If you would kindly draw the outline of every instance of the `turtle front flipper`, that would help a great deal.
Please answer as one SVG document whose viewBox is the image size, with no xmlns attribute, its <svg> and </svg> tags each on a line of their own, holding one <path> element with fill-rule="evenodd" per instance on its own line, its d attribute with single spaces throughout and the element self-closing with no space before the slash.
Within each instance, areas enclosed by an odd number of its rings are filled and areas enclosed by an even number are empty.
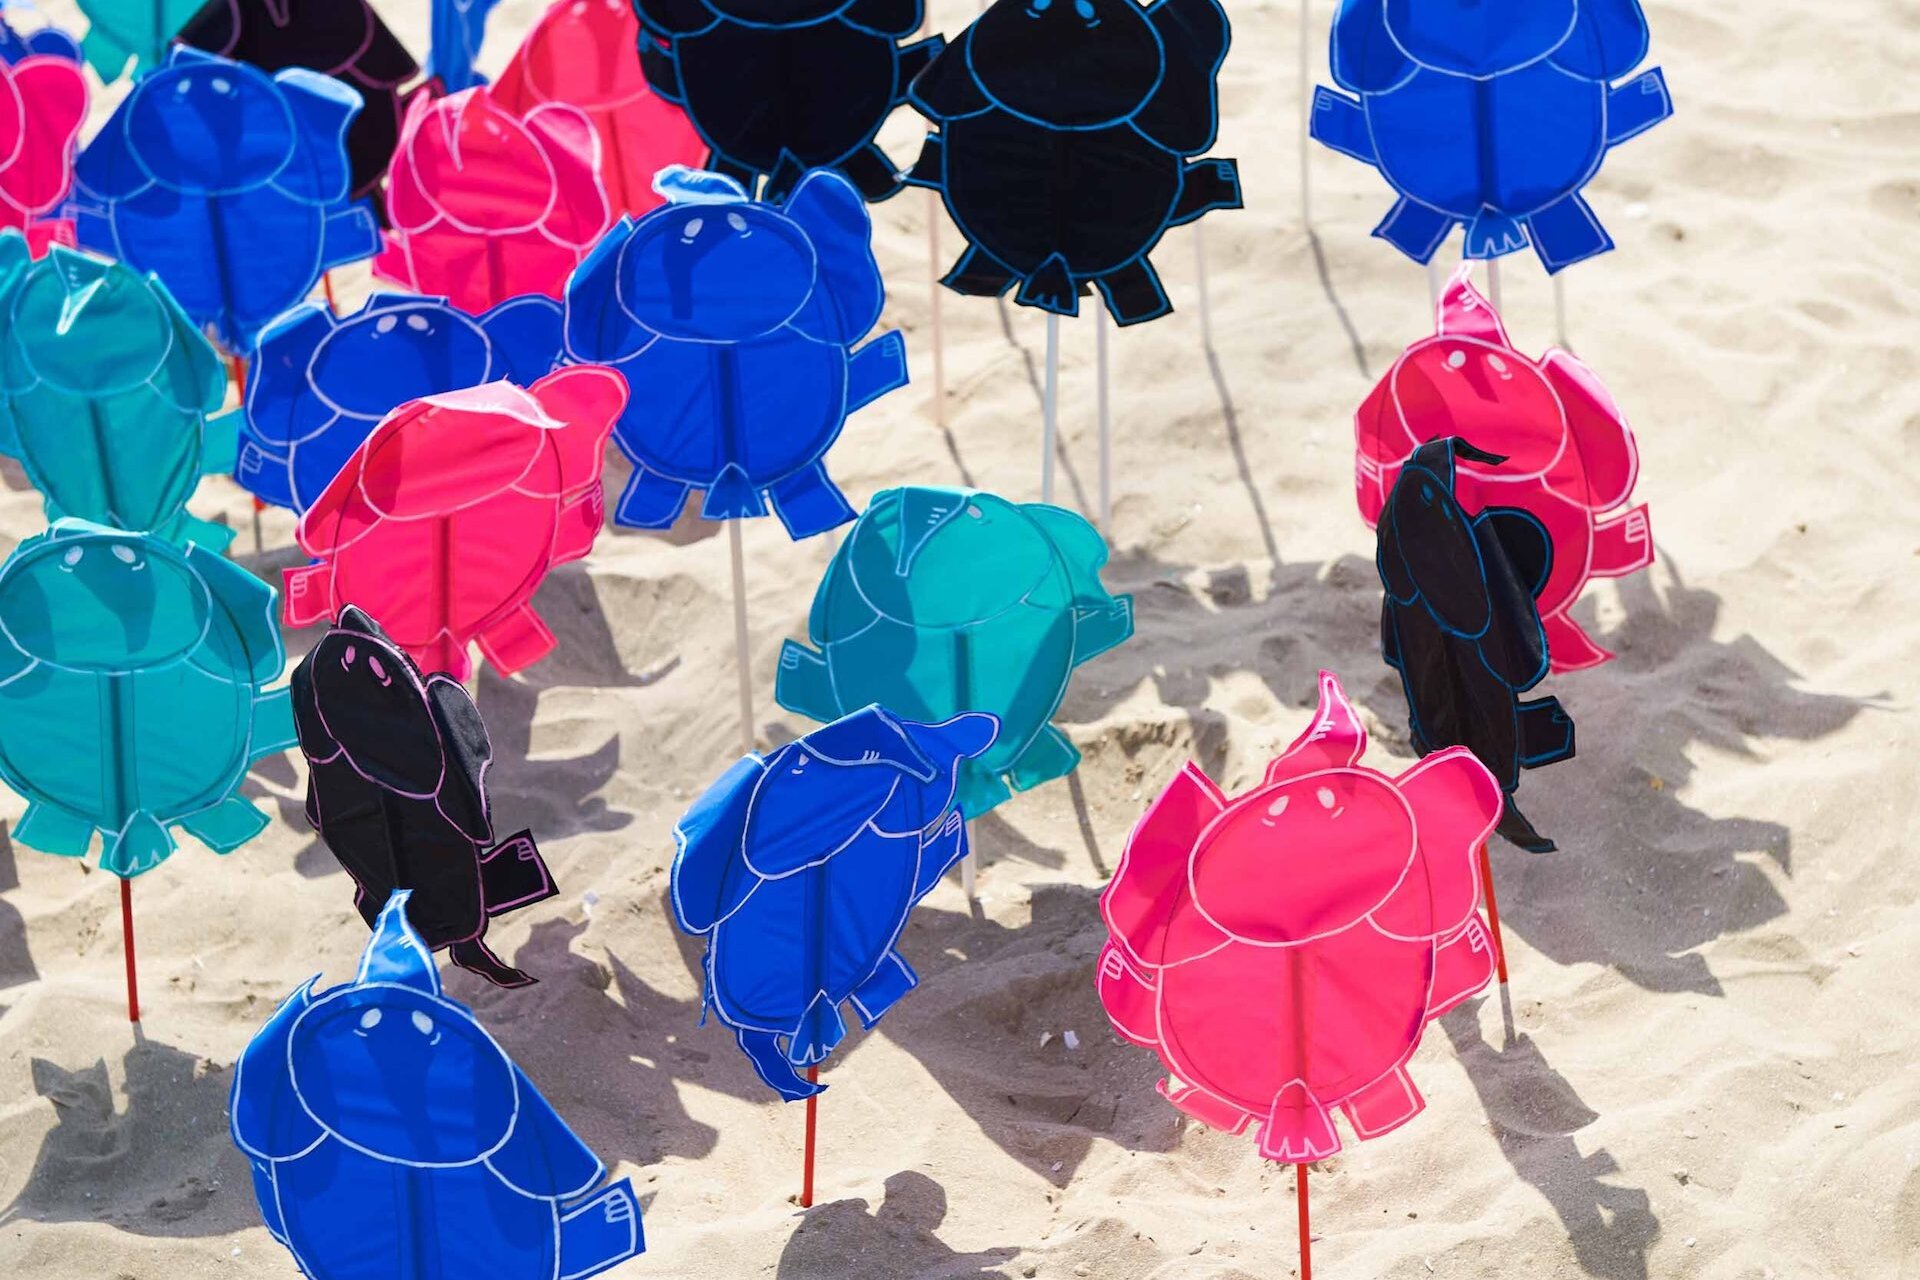
<svg viewBox="0 0 1920 1280">
<path fill-rule="evenodd" d="M 685 506 L 690 485 L 637 465 L 623 491 L 615 513 L 615 524 L 632 528 L 658 529 L 671 527 Z"/>
<path fill-rule="evenodd" d="M 474 974 L 501 988 L 512 989 L 533 985 L 537 980 L 523 971 L 502 961 L 480 938 L 455 943 L 449 949 L 449 957 L 456 966 Z"/>
<path fill-rule="evenodd" d="M 863 1026 L 871 1030 L 887 1011 L 918 984 L 917 974 L 897 951 L 889 951 L 871 976 L 853 991 L 851 998 Z"/>
<path fill-rule="evenodd" d="M 1011 797 L 1012 793 L 1005 780 L 997 773 L 982 767 L 976 760 L 961 761 L 958 769 L 954 802 L 966 820 L 970 821 L 987 813 Z"/>
<path fill-rule="evenodd" d="M 1529 216 L 1527 223 L 1537 255 L 1550 274 L 1611 250 L 1614 243 L 1584 198 L 1575 192 Z"/>
<path fill-rule="evenodd" d="M 1673 106 L 1661 68 L 1653 68 L 1632 80 L 1618 85 L 1609 91 L 1606 111 L 1607 125 L 1606 143 L 1609 148 L 1619 145 L 1669 118 L 1673 113 Z"/>
<path fill-rule="evenodd" d="M 645 1248 L 640 1207 L 628 1180 L 623 1179 L 571 1209 L 560 1220 L 558 1272 L 569 1280 L 585 1280 L 644 1252 Z"/>
<path fill-rule="evenodd" d="M 95 22 L 81 40 L 81 47 L 86 61 L 93 66 L 105 83 L 112 84 L 128 70 L 127 64 L 136 56 L 133 48 Z"/>
<path fill-rule="evenodd" d="M 1026 791 L 1070 773 L 1080 762 L 1081 754 L 1060 729 L 1048 724 L 1020 754 L 1008 770 L 1009 779 L 1016 790 Z"/>
<path fill-rule="evenodd" d="M 869 143 L 851 155 L 836 168 L 850 181 L 866 201 L 878 203 L 898 193 L 905 183 L 890 157 L 875 144 Z"/>
<path fill-rule="evenodd" d="M 789 711 L 825 723 L 836 720 L 841 714 L 827 661 L 822 655 L 795 641 L 788 640 L 783 643 L 776 680 L 775 696 L 778 704 Z"/>
<path fill-rule="evenodd" d="M 944 137 L 937 133 L 931 133 L 926 136 L 920 153 L 911 169 L 901 177 L 904 184 L 939 189 L 944 185 Z"/>
<path fill-rule="evenodd" d="M 950 868 L 969 854 L 969 839 L 965 820 L 957 809 L 950 809 L 944 821 L 934 835 L 923 842 L 920 852 L 920 866 L 915 885 L 916 900 L 930 891 Z"/>
<path fill-rule="evenodd" d="M 1451 232 L 1458 220 L 1447 214 L 1402 197 L 1370 234 L 1386 241 L 1417 262 L 1428 263 Z"/>
<path fill-rule="evenodd" d="M 773 1033 L 739 1028 L 736 1032 L 736 1039 L 762 1081 L 788 1101 L 799 1100 L 818 1095 L 825 1087 L 807 1080 L 795 1070 Z"/>
<path fill-rule="evenodd" d="M 227 525 L 197 517 L 183 511 L 162 530 L 155 530 L 156 534 L 177 545 L 196 545 L 223 555 L 236 536 L 236 530 Z"/>
<path fill-rule="evenodd" d="M 1243 208 L 1243 202 L 1237 162 L 1230 159 L 1204 159 L 1185 164 L 1182 174 L 1182 190 L 1171 214 L 1170 225 L 1177 226 L 1189 223 L 1214 210 Z"/>
<path fill-rule="evenodd" d="M 1157 979 L 1141 972 L 1130 963 L 1117 944 L 1110 942 L 1103 947 L 1097 968 L 1096 987 L 1100 1001 L 1115 1032 L 1132 1043 L 1156 1049 L 1160 1043 L 1156 1027 L 1158 986 Z"/>
<path fill-rule="evenodd" d="M 291 691 L 288 687 L 263 692 L 254 700 L 250 730 L 249 762 L 289 749 L 297 745 L 299 738 L 293 712 Z"/>
<path fill-rule="evenodd" d="M 480 855 L 480 870 L 484 908 L 489 918 L 497 917 L 524 906 L 553 897 L 558 891 L 529 830 L 522 830 Z"/>
<path fill-rule="evenodd" d="M 817 462 L 786 478 L 769 491 L 770 504 L 792 538 L 800 540 L 852 521 L 856 514 L 841 492 L 828 476 L 823 463 Z"/>
<path fill-rule="evenodd" d="M 170 856 L 176 846 L 172 837 L 152 813 L 142 810 L 132 815 L 124 828 L 117 832 L 102 831 L 103 842 L 100 863 L 101 869 L 122 878 L 131 878 L 154 868 Z"/>
<path fill-rule="evenodd" d="M 847 368 L 846 411 L 852 414 L 885 394 L 908 384 L 909 376 L 904 338 L 898 330 L 886 332 L 850 355 Z"/>
<path fill-rule="evenodd" d="M 1056 252 L 1052 254 L 1025 278 L 1016 300 L 1021 304 L 1064 316 L 1078 316 L 1078 292 L 1064 256 Z"/>
<path fill-rule="evenodd" d="M 264 830 L 270 820 L 252 801 L 240 796 L 232 796 L 219 804 L 183 819 L 180 824 L 183 829 L 219 854 L 230 853 Z"/>
<path fill-rule="evenodd" d="M 1566 612 L 1543 614 L 1541 620 L 1554 671 L 1559 672 L 1587 669 L 1610 660 L 1614 655 L 1596 643 L 1580 624 Z"/>
<path fill-rule="evenodd" d="M 475 638 L 482 654 L 500 675 L 509 676 L 543 658 L 556 647 L 557 640 L 529 603 L 523 604 Z M 464 679 L 464 673 L 443 667 L 459 679 Z"/>
<path fill-rule="evenodd" d="M 29 804 L 23 818 L 13 829 L 12 836 L 22 844 L 39 851 L 62 856 L 81 857 L 88 853 L 95 828 L 92 822 L 47 801 L 34 801 Z"/>
<path fill-rule="evenodd" d="M 1469 997 L 1485 988 L 1495 975 L 1496 961 L 1493 945 L 1477 909 L 1460 932 L 1436 948 L 1433 975 L 1426 1013 L 1428 1020 L 1441 1016 Z"/>
<path fill-rule="evenodd" d="M 1131 596 L 1121 596 L 1101 605 L 1087 607 L 1076 604 L 1074 618 L 1074 663 L 1079 665 L 1121 644 L 1133 635 L 1134 625 Z"/>
<path fill-rule="evenodd" d="M 1535 768 L 1572 757 L 1575 753 L 1575 726 L 1556 696 L 1518 704 L 1520 763 L 1521 768 Z"/>
<path fill-rule="evenodd" d="M 202 431 L 201 474 L 206 475 L 223 475 L 233 473 L 239 461 L 241 438 L 245 423 L 245 414 L 240 408 L 205 418 Z"/>
<path fill-rule="evenodd" d="M 907 102 L 912 81 L 938 57 L 947 44 L 944 36 L 936 34 L 904 47 L 899 52 L 897 82 L 899 89 L 894 101 L 895 106 L 903 105 Z"/>
<path fill-rule="evenodd" d="M 1309 135 L 1321 144 L 1371 166 L 1378 167 L 1378 155 L 1362 104 L 1358 101 L 1323 87 L 1316 87 L 1313 98 Z"/>
</svg>

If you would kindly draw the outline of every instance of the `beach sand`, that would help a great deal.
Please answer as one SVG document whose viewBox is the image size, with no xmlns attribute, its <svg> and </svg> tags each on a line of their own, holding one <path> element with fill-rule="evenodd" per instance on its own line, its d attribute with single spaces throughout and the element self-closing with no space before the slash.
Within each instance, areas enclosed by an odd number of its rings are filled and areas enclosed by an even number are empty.
<svg viewBox="0 0 1920 1280">
<path fill-rule="evenodd" d="M 1920 449 L 1920 16 L 1896 0 L 1659 1 L 1648 13 L 1679 116 L 1615 153 L 1590 193 L 1619 250 L 1565 273 L 1568 332 L 1637 428 L 1659 563 L 1590 591 L 1578 614 L 1619 660 L 1547 682 L 1579 723 L 1579 757 L 1525 778 L 1524 807 L 1561 851 L 1493 850 L 1513 982 L 1431 1027 L 1412 1069 L 1426 1113 L 1312 1171 L 1319 1276 L 1890 1280 L 1920 1276 L 1920 862 L 1913 853 L 1920 596 L 1915 451 Z M 644 1194 L 650 1251 L 618 1277 L 1265 1279 L 1297 1273 L 1292 1169 L 1262 1162 L 1251 1141 L 1189 1124 L 1155 1093 L 1155 1056 L 1114 1039 L 1093 993 L 1098 897 L 1142 808 L 1188 758 L 1237 791 L 1307 724 L 1320 667 L 1340 673 L 1373 734 L 1368 763 L 1395 770 L 1412 759 L 1399 683 L 1377 654 L 1378 581 L 1351 490 L 1352 411 L 1403 345 L 1432 331 L 1426 278 L 1368 232 L 1390 203 L 1376 173 L 1314 147 L 1311 237 L 1300 214 L 1296 7 L 1235 1 L 1219 155 L 1239 157 L 1248 209 L 1204 220 L 1214 350 L 1202 348 L 1193 229 L 1175 231 L 1155 255 L 1178 311 L 1114 336 L 1113 589 L 1134 594 L 1138 636 L 1079 672 L 1060 719 L 1086 757 L 1078 776 L 1020 796 L 976 824 L 981 902 L 972 913 L 952 876 L 912 919 L 901 946 L 923 983 L 874 1033 L 856 1033 L 824 1072 L 817 1207 L 797 1210 L 803 1109 L 774 1102 L 720 1025 L 699 1026 L 698 948 L 677 933 L 665 903 L 674 819 L 739 753 L 726 537 L 692 520 L 663 537 L 608 531 L 589 559 L 558 571 L 537 600 L 560 648 L 516 680 L 479 675 L 498 829 L 534 829 L 562 893 L 495 924 L 490 940 L 541 983 L 509 993 L 452 970 L 446 979 L 582 1137 Z M 342 873 L 302 820 L 298 753 L 262 763 L 246 790 L 276 817 L 264 836 L 224 859 L 192 842 L 136 886 L 144 1030 L 126 1024 L 116 885 L 107 875 L 0 840 L 0 1276 L 55 1280 L 279 1280 L 297 1271 L 263 1228 L 224 1114 L 234 1059 L 274 1006 L 311 974 L 347 979 L 367 936 Z M 875 209 L 876 242 L 916 380 L 853 418 L 830 464 L 856 504 L 897 483 L 973 484 L 1021 501 L 1038 498 L 1041 314 L 946 294 L 947 428 L 932 417 L 926 195 L 913 191 Z M 805 731 L 770 695 L 779 643 L 800 634 L 830 540 L 793 544 L 766 519 L 745 529 L 755 717 L 763 746 Z M 1060 502 L 1091 512 L 1097 499 L 1092 317 L 1063 325 Z M 237 558 L 272 581 L 297 559 L 286 513 L 269 512 L 256 555 L 240 490 L 208 480 L 194 509 L 241 526 Z M 1502 269 L 1508 325 L 1523 351 L 1553 341 L 1552 289 L 1530 256 Z M 9 463 L 0 492 L 0 551 L 41 527 L 40 502 Z M 537 7 L 507 0 L 492 18 L 487 64 L 498 67 Z M 381 5 L 417 54 L 426 47 L 424 0 Z M 883 141 L 906 164 L 921 130 L 902 111 Z M 1311 60 L 1323 83 L 1329 4 L 1314 3 Z M 935 26 L 956 32 L 973 6 L 941 0 Z M 341 303 L 355 305 L 370 281 L 343 271 Z M 960 242 L 942 220 L 942 271 Z"/>
</svg>

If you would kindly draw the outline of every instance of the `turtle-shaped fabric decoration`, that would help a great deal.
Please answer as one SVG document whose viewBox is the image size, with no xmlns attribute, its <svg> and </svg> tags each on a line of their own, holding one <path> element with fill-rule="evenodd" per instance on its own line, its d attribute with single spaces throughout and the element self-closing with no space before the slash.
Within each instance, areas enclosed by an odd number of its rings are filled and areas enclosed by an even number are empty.
<svg viewBox="0 0 1920 1280">
<path fill-rule="evenodd" d="M 80 43 L 87 63 L 91 65 L 104 83 L 110 84 L 127 74 L 136 74 L 166 65 L 175 35 L 207 0 L 73 0 L 90 24 Z"/>
<path fill-rule="evenodd" d="M 296 744 L 287 688 L 266 688 L 281 675 L 286 655 L 274 620 L 275 592 L 244 569 L 197 545 L 183 549 L 151 535 L 114 530 L 76 520 L 59 520 L 47 532 L 22 542 L 0 569 L 0 779 L 28 801 L 27 814 L 11 833 L 21 844 L 50 853 L 84 857 L 96 829 L 102 836 L 101 869 L 126 879 L 164 862 L 176 846 L 169 828 L 176 825 L 220 853 L 230 852 L 264 829 L 269 818 L 238 791 L 252 762 Z"/>
<path fill-rule="evenodd" d="M 486 77 L 478 72 L 475 65 L 481 53 L 487 19 L 499 0 L 430 0 L 430 48 L 424 71 L 429 80 L 437 84 L 440 92 L 451 93 L 486 83 Z"/>
<path fill-rule="evenodd" d="M 568 283 L 567 344 L 571 358 L 613 366 L 648 393 L 631 398 L 614 437 L 635 468 L 614 513 L 617 524 L 659 529 L 673 525 L 693 487 L 706 491 L 701 513 L 709 521 L 763 516 L 763 491 L 793 539 L 805 538 L 853 519 L 854 511 L 828 477 L 823 460 L 851 413 L 908 381 L 904 341 L 894 330 L 854 349 L 880 319 L 885 290 L 871 247 L 868 213 L 852 183 L 829 169 L 807 173 L 783 206 L 752 202 L 731 178 L 675 167 L 660 174 L 658 184 L 673 202 L 637 222 L 623 217 Z"/>
<path fill-rule="evenodd" d="M 1504 460 L 1457 438 L 1424 443 L 1408 458 L 1379 515 L 1377 565 L 1385 588 L 1381 628 L 1383 657 L 1401 676 L 1409 707 L 1413 745 L 1423 755 L 1459 744 L 1468 747 L 1493 774 L 1507 799 L 1498 830 L 1509 842 L 1533 852 L 1552 852 L 1555 843 L 1539 834 L 1514 801 L 1520 772 L 1573 757 L 1575 726 L 1555 696 L 1523 703 L 1518 696 L 1538 684 L 1549 671 L 1547 643 L 1536 600 L 1551 577 L 1555 549 L 1543 524 L 1526 510 L 1493 506 L 1469 516 L 1456 495 L 1456 461 L 1495 466 Z"/>
<path fill-rule="evenodd" d="M 817 650 L 788 640 L 781 653 L 775 699 L 786 709 L 825 722 L 873 702 L 902 718 L 933 722 L 967 711 L 991 713 L 1001 726 L 993 748 L 962 763 L 958 802 L 967 819 L 978 818 L 1011 795 L 1065 775 L 1077 766 L 1081 753 L 1051 722 L 1064 698 L 1074 668 L 1125 641 L 1133 632 L 1132 598 L 1110 595 L 1098 577 L 1108 549 L 1093 525 L 1075 513 L 1043 504 L 1018 505 L 986 492 L 914 486 L 877 493 L 841 543 L 815 596 L 807 631 Z"/>
<path fill-rule="evenodd" d="M 247 351 L 258 331 L 282 311 L 304 300 L 328 268 L 370 256 L 380 243 L 370 206 L 348 198 L 349 168 L 342 138 L 361 104 L 354 90 L 305 68 L 269 74 L 243 63 L 176 45 L 163 67 L 142 76 L 76 161 L 73 209 L 80 245 L 157 275 L 196 324 L 211 325 L 231 350 Z"/>
<path fill-rule="evenodd" d="M 1001 296 L 1018 285 L 1017 302 L 1063 315 L 1078 315 L 1079 297 L 1097 288 L 1119 326 L 1149 321 L 1173 309 L 1148 256 L 1169 228 L 1194 221 L 1211 210 L 1242 207 L 1237 162 L 1226 159 L 1195 159 L 1214 144 L 1218 125 L 1217 74 L 1230 42 L 1227 17 L 1218 0 L 1159 0 L 1144 8 L 1134 0 L 996 0 L 912 85 L 908 101 L 936 127 L 906 181 L 938 189 L 968 247 L 942 282 L 963 295 Z"/>
<path fill-rule="evenodd" d="M 1655 556 L 1645 503 L 1619 510 L 1629 500 L 1639 469 L 1634 435 L 1596 373 L 1568 352 L 1555 348 L 1536 361 L 1515 350 L 1491 304 L 1471 285 L 1472 265 L 1464 263 L 1449 283 L 1438 306 L 1437 333 L 1406 348 L 1356 414 L 1356 482 L 1361 516 L 1374 525 L 1406 459 L 1424 442 L 1458 436 L 1506 459 L 1496 468 L 1459 457 L 1454 493 L 1469 515 L 1488 507 L 1521 508 L 1545 526 L 1553 551 L 1547 582 L 1537 599 L 1552 670 L 1557 673 L 1595 666 L 1612 658 L 1573 618 L 1570 610 L 1591 578 L 1625 576 L 1649 565 Z"/>
<path fill-rule="evenodd" d="M 632 0 L 644 29 L 639 42 L 639 58 L 656 94 L 681 106 L 711 152 L 705 167 L 728 176 L 751 190 L 764 178 L 766 199 L 779 199 L 811 168 L 839 169 L 868 200 L 883 200 L 900 190 L 901 175 L 874 139 L 913 81 L 943 48 L 943 38 L 934 35 L 906 44 L 923 25 L 923 0 Z"/>
<path fill-rule="evenodd" d="M 229 1108 L 231 1138 L 248 1160 L 264 1225 L 310 1280 L 581 1280 L 601 1273 L 644 1251 L 640 1205 L 628 1180 L 607 1184 L 607 1170 L 464 1006 L 444 996 L 431 952 L 408 924 L 404 889 L 382 910 L 354 981 L 316 993 L 314 978 L 285 1001 L 247 1046 L 235 1068 Z"/>
<path fill-rule="evenodd" d="M 762 756 L 745 756 L 717 780 L 678 823 L 670 894 L 681 929 L 707 938 L 705 1007 L 732 1030 L 762 1080 L 788 1101 L 814 1096 L 824 1088 L 800 1072 L 825 1060 L 847 1033 L 840 1006 L 848 1002 L 869 1029 L 919 981 L 896 947 L 911 910 L 967 852 L 967 828 L 954 803 L 959 769 L 991 747 L 998 727 L 992 715 L 964 714 L 935 725 L 903 720 L 868 706 Z"/>
<path fill-rule="evenodd" d="M 69 192 L 73 175 L 74 143 L 87 111 L 87 86 L 77 63 L 65 56 L 29 47 L 23 57 L 8 57 L 0 70 L 0 227 L 21 230 L 37 255 L 54 242 L 71 243 L 74 232 L 70 221 L 54 216 Z"/>
<path fill-rule="evenodd" d="M 1123 1038 L 1155 1050 L 1170 1074 L 1159 1091 L 1185 1114 L 1232 1134 L 1259 1125 L 1258 1153 L 1274 1162 L 1305 1163 L 1330 1157 L 1342 1148 L 1330 1114 L 1338 1106 L 1358 1139 L 1378 1137 L 1415 1117 L 1426 1105 L 1406 1072 L 1426 1025 L 1486 986 L 1494 973 L 1493 947 L 1479 911 L 1479 851 L 1501 811 L 1501 793 L 1486 768 L 1462 747 L 1440 752 L 1395 777 L 1359 765 L 1367 736 L 1335 676 L 1322 671 L 1316 718 L 1253 789 L 1231 798 L 1191 762 L 1155 800 L 1132 833 L 1100 908 L 1111 937 L 1101 953 L 1095 984 L 1111 1023 Z"/>
<path fill-rule="evenodd" d="M 559 302 L 539 294 L 510 299 L 477 318 L 440 298 L 377 292 L 354 314 L 341 317 L 325 305 L 305 304 L 281 316 L 261 334 L 247 383 L 246 421 L 234 478 L 262 501 L 304 513 L 383 418 L 399 405 L 431 395 L 502 380 L 527 387 L 561 362 L 563 313 Z"/>
<path fill-rule="evenodd" d="M 425 675 L 364 611 L 348 606 L 337 623 L 293 670 L 290 685 L 301 749 L 309 765 L 305 816 L 358 886 L 354 903 L 371 927 L 395 890 L 409 890 L 407 920 L 430 949 L 450 948 L 452 962 L 502 987 L 528 986 L 535 979 L 499 959 L 484 942 L 489 919 L 553 896 L 557 889 L 529 831 L 522 831 L 496 844 L 484 776 L 492 755 L 490 740 L 476 704 L 463 686 L 444 674 Z"/>
<path fill-rule="evenodd" d="M 376 276 L 420 293 L 441 296 L 476 316 L 518 294 L 544 294 L 559 299 L 567 279 L 610 223 L 594 125 L 580 109 L 564 103 L 544 103 L 521 115 L 499 106 L 487 85 L 435 99 L 419 94 L 411 100 L 390 174 L 387 211 L 393 227 L 372 267 Z"/>
<path fill-rule="evenodd" d="M 305 68 L 331 77 L 357 92 L 364 105 L 345 135 L 351 173 L 349 195 L 356 199 L 369 199 L 377 210 L 381 201 L 380 188 L 398 140 L 403 88 L 421 73 L 413 57 L 366 0 L 211 0 L 181 29 L 178 38 L 185 45 L 242 61 L 271 73 L 289 68 Z"/>
<path fill-rule="evenodd" d="M 34 263 L 18 234 L 0 233 L 0 452 L 16 457 L 44 499 L 48 521 L 69 517 L 223 551 L 234 535 L 229 527 L 194 518 L 185 508 L 203 474 L 223 474 L 233 466 L 237 425 L 231 418 L 208 420 L 223 403 L 227 381 L 221 359 L 156 277 L 55 245 L 48 256 Z"/>
<path fill-rule="evenodd" d="M 604 503 L 600 475 L 606 441 L 626 401 L 627 387 L 618 372 L 584 365 L 560 370 L 523 389 L 502 381 L 428 397 L 400 407 L 380 423 L 300 520 L 296 538 L 315 564 L 287 570 L 286 623 L 296 627 L 339 618 L 349 604 L 379 618 L 387 632 L 426 672 L 445 672 L 463 682 L 473 670 L 467 647 L 474 642 L 500 675 L 510 675 L 551 652 L 555 638 L 531 607 L 532 598 L 551 567 L 586 556 L 603 523 Z"/>
<path fill-rule="evenodd" d="M 1673 108 L 1658 67 L 1615 85 L 1645 58 L 1650 34 L 1638 0 L 1342 0 L 1332 28 L 1330 59 L 1334 81 L 1354 97 L 1317 87 L 1310 119 L 1314 139 L 1378 169 L 1400 198 L 1373 233 L 1418 262 L 1429 261 L 1457 223 L 1466 223 L 1465 256 L 1485 260 L 1533 246 L 1549 274 L 1611 249 L 1614 244 L 1581 194 L 1610 150 L 1668 118 Z"/>
<path fill-rule="evenodd" d="M 655 94 L 642 71 L 637 47 L 641 31 L 630 0 L 555 0 L 529 31 L 494 87 L 495 102 L 521 115 L 546 102 L 564 102 L 580 109 L 592 120 L 599 140 L 600 170 L 612 212 L 642 215 L 663 201 L 652 185 L 655 173 L 671 164 L 699 165 L 707 149 L 679 106 Z"/>
<path fill-rule="evenodd" d="M 59 27 L 47 26 L 22 32 L 0 17 L 0 60 L 9 65 L 17 64 L 29 56 L 40 55 L 55 57 L 77 63 L 82 59 L 80 43 Z M 0 10 L 7 8 L 6 4 L 0 4 Z"/>
</svg>

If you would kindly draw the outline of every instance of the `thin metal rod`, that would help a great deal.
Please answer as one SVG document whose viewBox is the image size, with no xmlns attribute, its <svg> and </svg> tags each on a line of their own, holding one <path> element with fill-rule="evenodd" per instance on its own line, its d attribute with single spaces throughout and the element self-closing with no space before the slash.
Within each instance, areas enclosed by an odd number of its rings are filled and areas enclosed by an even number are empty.
<svg viewBox="0 0 1920 1280">
<path fill-rule="evenodd" d="M 941 210 L 938 194 L 929 190 L 927 198 L 930 298 L 930 335 L 933 365 L 933 407 L 935 424 L 943 429 L 946 425 L 946 395 L 942 298 L 942 288 L 939 278 L 939 239 L 938 222 Z"/>
<path fill-rule="evenodd" d="M 1211 325 L 1210 300 L 1204 230 L 1197 222 L 1194 226 L 1194 239 L 1199 318 L 1203 347 L 1207 351 L 1213 350 L 1213 335 Z"/>
<path fill-rule="evenodd" d="M 1041 473 L 1041 501 L 1049 503 L 1053 500 L 1056 443 L 1058 423 L 1059 341 L 1059 315 L 1048 311 L 1046 321 L 1045 372 L 1043 406 L 1043 453 Z"/>
<path fill-rule="evenodd" d="M 1498 315 L 1504 316 L 1500 267 L 1498 258 L 1490 258 L 1488 262 L 1488 297 L 1494 312 Z"/>
<path fill-rule="evenodd" d="M 1492 932 L 1498 979 L 1503 986 L 1508 983 L 1508 971 L 1500 922 L 1489 850 L 1487 845 L 1483 843 L 1479 851 L 1479 859 L 1489 920 Z"/>
<path fill-rule="evenodd" d="M 134 927 L 132 903 L 132 880 L 123 877 L 120 881 L 120 896 L 123 931 L 123 945 L 126 975 L 128 1012 L 130 1023 L 137 1025 L 140 1021 Z"/>
<path fill-rule="evenodd" d="M 1425 270 L 1429 293 L 1431 307 L 1437 312 L 1441 296 L 1441 285 L 1438 266 L 1434 258 L 1429 258 L 1425 265 Z"/>
<path fill-rule="evenodd" d="M 1314 92 L 1310 70 L 1311 0 L 1299 0 L 1298 73 L 1300 100 L 1300 123 L 1298 140 L 1300 209 L 1303 227 L 1310 228 L 1312 224 L 1310 186 L 1311 113 Z"/>
<path fill-rule="evenodd" d="M 748 660 L 749 637 L 746 599 L 743 543 L 740 519 L 728 520 L 733 597 L 740 710 L 740 727 L 743 754 L 751 754 L 754 749 L 754 730 L 751 677 Z"/>
<path fill-rule="evenodd" d="M 1308 1164 L 1296 1164 L 1296 1190 L 1301 1280 L 1311 1280 L 1311 1240 L 1308 1183 Z"/>
<path fill-rule="evenodd" d="M 1097 418 L 1098 438 L 1098 528 L 1103 537 L 1111 539 L 1111 432 L 1110 409 L 1109 318 L 1104 307 L 1096 307 Z"/>
<path fill-rule="evenodd" d="M 801 1208 L 810 1208 L 813 1203 L 814 1194 L 818 1093 L 806 1098 L 805 1129 L 803 1163 L 803 1180 L 799 1203 Z M 818 1063 L 808 1065 L 807 1079 L 810 1084 L 817 1083 L 819 1071 Z"/>
<path fill-rule="evenodd" d="M 1567 322 L 1566 301 L 1563 274 L 1556 273 L 1551 278 L 1555 311 L 1555 326 L 1556 342 L 1559 347 L 1570 352 L 1572 350 L 1567 333 Z"/>
</svg>

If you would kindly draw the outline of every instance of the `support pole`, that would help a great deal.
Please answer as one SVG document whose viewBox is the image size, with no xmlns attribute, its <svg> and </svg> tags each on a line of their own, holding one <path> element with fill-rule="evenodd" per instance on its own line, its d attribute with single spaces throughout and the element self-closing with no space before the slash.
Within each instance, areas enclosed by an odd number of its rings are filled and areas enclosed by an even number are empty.
<svg viewBox="0 0 1920 1280">
<path fill-rule="evenodd" d="M 739 518 L 727 521 L 729 535 L 736 644 L 736 663 L 739 689 L 740 729 L 743 755 L 754 751 L 754 732 L 751 675 L 748 660 L 748 646 L 749 642 L 742 535 Z"/>
</svg>

